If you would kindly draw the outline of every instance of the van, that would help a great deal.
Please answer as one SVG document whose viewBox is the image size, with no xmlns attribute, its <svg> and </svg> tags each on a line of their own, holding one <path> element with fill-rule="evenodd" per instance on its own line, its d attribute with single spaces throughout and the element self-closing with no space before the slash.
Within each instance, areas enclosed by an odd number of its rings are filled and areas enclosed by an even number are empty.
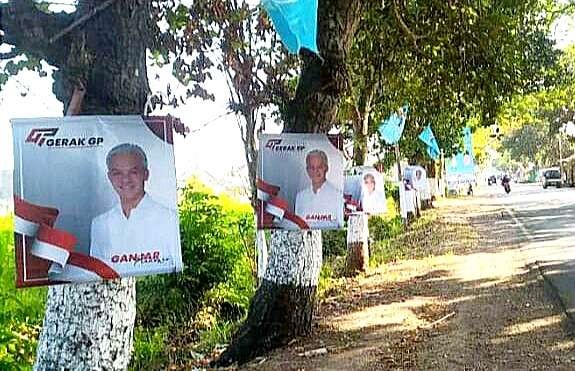
<svg viewBox="0 0 575 371">
<path fill-rule="evenodd" d="M 544 189 L 545 189 L 549 186 L 554 186 L 558 188 L 562 187 L 563 185 L 563 181 L 561 173 L 559 168 L 557 167 L 558 168 L 553 168 L 545 169 L 542 173 L 542 184 Z"/>
</svg>

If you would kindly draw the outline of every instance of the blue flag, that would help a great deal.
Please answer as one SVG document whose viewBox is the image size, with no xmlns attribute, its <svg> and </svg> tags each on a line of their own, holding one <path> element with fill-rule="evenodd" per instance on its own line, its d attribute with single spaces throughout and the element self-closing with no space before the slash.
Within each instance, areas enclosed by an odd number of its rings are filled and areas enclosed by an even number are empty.
<svg viewBox="0 0 575 371">
<path fill-rule="evenodd" d="M 408 110 L 408 106 L 407 105 L 402 108 L 401 113 L 402 114 L 394 113 L 381 123 L 378 129 L 379 133 L 386 143 L 391 145 L 398 143 L 400 139 L 405 126 L 405 122 Z"/>
<path fill-rule="evenodd" d="M 420 134 L 418 137 L 426 146 L 427 152 L 430 157 L 434 160 L 438 160 L 440 155 L 440 150 L 430 125 L 428 125 Z"/>
<path fill-rule="evenodd" d="M 283 43 L 290 53 L 298 54 L 301 48 L 306 48 L 319 55 L 316 39 L 317 31 L 317 18 L 318 0 L 262 0 L 262 5 L 270 17 Z"/>
</svg>

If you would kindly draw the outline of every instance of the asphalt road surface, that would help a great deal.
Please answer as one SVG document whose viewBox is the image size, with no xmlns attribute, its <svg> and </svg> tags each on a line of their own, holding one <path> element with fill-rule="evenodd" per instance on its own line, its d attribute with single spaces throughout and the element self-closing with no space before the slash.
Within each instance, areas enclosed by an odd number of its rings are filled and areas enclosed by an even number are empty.
<svg viewBox="0 0 575 371">
<path fill-rule="evenodd" d="M 511 183 L 511 194 L 505 194 L 502 185 L 480 187 L 476 193 L 481 203 L 485 203 L 504 207 L 512 216 L 516 226 L 520 229 L 522 237 L 521 246 L 527 264 L 539 268 L 542 274 L 555 290 L 563 305 L 566 313 L 573 321 L 575 317 L 575 188 L 558 188 L 550 187 L 545 189 L 539 184 L 519 184 Z"/>
</svg>

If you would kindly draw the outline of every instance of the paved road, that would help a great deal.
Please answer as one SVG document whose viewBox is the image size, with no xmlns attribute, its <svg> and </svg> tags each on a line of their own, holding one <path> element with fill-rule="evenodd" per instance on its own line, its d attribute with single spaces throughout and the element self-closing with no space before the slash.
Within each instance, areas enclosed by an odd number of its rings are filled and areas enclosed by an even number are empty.
<svg viewBox="0 0 575 371">
<path fill-rule="evenodd" d="M 543 189 L 541 185 L 526 185 L 512 184 L 512 190 L 509 195 L 505 194 L 501 186 L 481 187 L 476 194 L 485 203 L 503 206 L 511 212 L 524 237 L 521 244 L 527 264 L 538 266 L 544 276 L 556 290 L 563 304 L 568 315 L 575 320 L 575 188 L 553 188 Z"/>
</svg>

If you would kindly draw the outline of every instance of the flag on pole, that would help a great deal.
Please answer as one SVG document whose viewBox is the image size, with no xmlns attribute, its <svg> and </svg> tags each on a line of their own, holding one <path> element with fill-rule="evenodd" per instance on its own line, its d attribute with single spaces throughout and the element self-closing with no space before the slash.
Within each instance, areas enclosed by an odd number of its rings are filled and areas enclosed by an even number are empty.
<svg viewBox="0 0 575 371">
<path fill-rule="evenodd" d="M 440 156 L 440 150 L 432 130 L 430 125 L 426 125 L 428 126 L 422 131 L 418 137 L 426 146 L 427 152 L 430 157 L 434 160 L 438 160 Z"/>
<path fill-rule="evenodd" d="M 316 39 L 317 31 L 317 18 L 318 0 L 262 0 L 262 5 L 270 17 L 284 45 L 291 54 L 298 54 L 301 48 L 306 48 L 319 55 Z"/>
<path fill-rule="evenodd" d="M 406 104 L 400 111 L 399 113 L 394 113 L 381 123 L 378 129 L 379 133 L 386 143 L 391 145 L 398 143 L 401 137 L 402 133 L 404 129 L 406 117 L 408 111 L 408 107 Z"/>
</svg>

